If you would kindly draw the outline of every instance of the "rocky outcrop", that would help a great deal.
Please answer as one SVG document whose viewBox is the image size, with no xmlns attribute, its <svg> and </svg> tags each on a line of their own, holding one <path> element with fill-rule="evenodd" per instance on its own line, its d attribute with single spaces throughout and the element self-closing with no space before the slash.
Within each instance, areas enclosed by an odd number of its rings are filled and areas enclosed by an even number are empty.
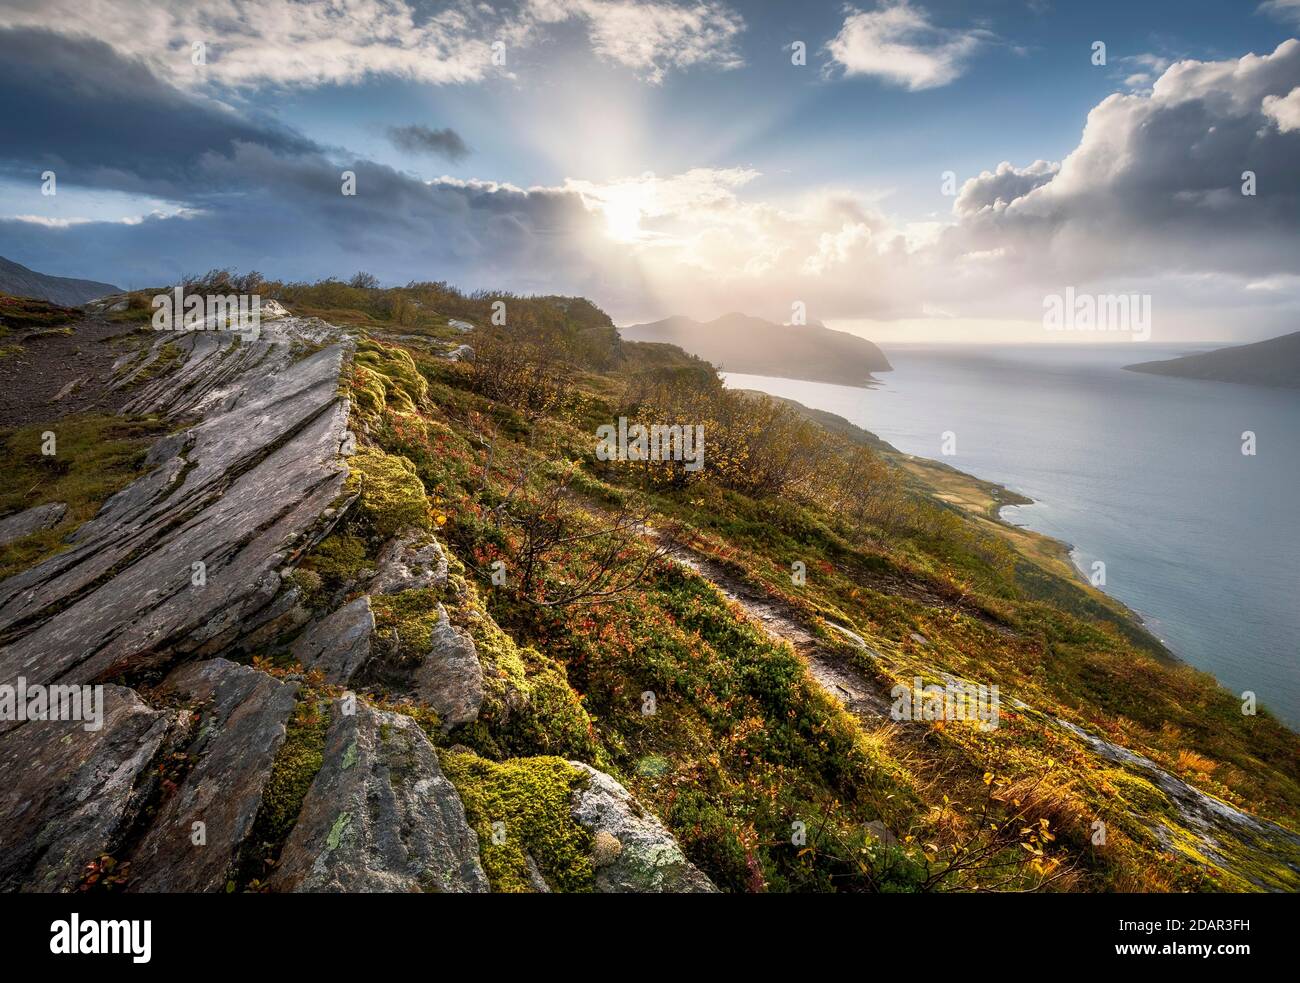
<svg viewBox="0 0 1300 983">
<path fill-rule="evenodd" d="M 171 674 L 160 688 L 158 697 L 196 707 L 198 733 L 185 752 L 190 767 L 176 791 L 168 797 L 129 862 L 139 875 L 130 888 L 139 891 L 210 891 L 224 889 L 245 839 L 252 828 L 277 753 L 286 736 L 286 725 L 296 703 L 297 683 L 280 681 L 261 671 L 220 659 L 185 665 Z"/>
<path fill-rule="evenodd" d="M 84 720 L 28 721 L 0 740 L 0 773 L 6 777 L 0 785 L 0 890 L 74 891 L 89 862 L 112 851 L 132 823 L 150 765 L 181 716 L 179 712 L 149 708 L 132 690 L 117 686 L 103 688 L 102 726 L 87 730 Z"/>
<path fill-rule="evenodd" d="M 347 401 L 338 394 L 338 380 L 346 345 L 339 339 L 308 355 L 301 349 L 324 332 L 318 325 L 290 319 L 265 328 L 259 341 L 243 344 L 224 332 L 192 332 L 165 339 L 185 352 L 176 370 L 145 386 L 130 406 L 178 420 L 201 414 L 200 422 L 159 442 L 149 457 L 151 472 L 110 499 L 96 517 L 76 530 L 70 549 L 0 584 L 0 682 L 24 675 L 31 682 L 88 682 L 163 666 L 184 655 L 214 655 L 234 640 L 279 593 L 282 570 L 329 529 L 328 509 L 341 495 L 346 468 L 340 455 L 348 420 Z"/>
<path fill-rule="evenodd" d="M 66 503 L 54 502 L 36 506 L 0 519 L 0 547 L 37 532 L 58 524 L 68 512 Z"/>
<path fill-rule="evenodd" d="M 444 731 L 476 720 L 484 698 L 484 675 L 473 640 L 466 634 L 451 624 L 445 608 L 439 603 L 437 622 L 430 634 L 430 651 L 416 672 L 414 692 L 437 712 Z"/>
<path fill-rule="evenodd" d="M 1145 756 L 1096 736 L 1068 721 L 1056 718 L 1054 722 L 1077 738 L 1103 759 L 1143 776 L 1172 803 L 1186 829 L 1195 835 L 1197 851 L 1212 859 L 1218 865 L 1257 887 L 1276 890 L 1287 886 L 1261 879 L 1264 869 L 1257 864 L 1244 863 L 1234 854 L 1233 843 L 1243 845 L 1253 853 L 1269 857 L 1293 868 L 1300 853 L 1300 836 L 1273 822 L 1244 812 L 1200 790 L 1165 770 Z M 1177 831 L 1157 820 L 1151 827 L 1154 834 L 1172 851 L 1179 851 Z"/>
<path fill-rule="evenodd" d="M 334 705 L 323 765 L 309 789 L 296 825 L 269 882 L 273 889 L 283 891 L 487 892 L 489 884 L 479 861 L 477 836 L 467 822 L 459 795 L 440 769 L 438 757 L 428 738 L 411 718 L 359 704 L 348 714 L 341 700 Z"/>
<path fill-rule="evenodd" d="M 570 761 L 570 765 L 585 773 L 590 781 L 573 793 L 571 816 L 579 824 L 593 833 L 595 845 L 595 887 L 599 892 L 670 893 L 708 893 L 717 891 L 711 881 L 686 859 L 671 833 L 652 815 L 639 806 L 624 787 L 608 775 L 580 762 Z"/>
<path fill-rule="evenodd" d="M 323 673 L 326 682 L 342 685 L 346 685 L 352 677 L 369 659 L 375 622 L 368 595 L 362 595 L 309 627 L 294 641 L 291 652 L 305 668 L 318 670 Z"/>
<path fill-rule="evenodd" d="M 0 684 L 104 685 L 102 725 L 87 729 L 83 720 L 0 720 L 0 890 L 73 891 L 90 886 L 87 871 L 115 870 L 113 886 L 131 891 L 488 891 L 477 837 L 432 742 L 414 716 L 384 710 L 351 696 L 332 705 L 328 725 L 301 700 L 322 701 L 318 679 L 330 686 L 349 686 L 370 660 L 379 600 L 395 593 L 419 598 L 421 625 L 430 619 L 424 596 L 449 587 L 449 557 L 430 533 L 402 528 L 348 589 L 368 591 L 316 619 L 310 606 L 322 600 L 289 575 L 357 500 L 355 484 L 346 486 L 349 406 L 340 382 L 355 344 L 334 327 L 272 310 L 257 332 L 171 331 L 117 360 L 109 389 L 126 411 L 160 416 L 176 426 L 147 453 L 142 477 L 115 495 L 68 538 L 68 549 L 0 584 Z M 573 805 L 575 819 L 600 833 L 604 890 L 709 890 L 654 818 L 640 812 L 620 785 L 600 775 Z M 439 604 L 427 651 L 405 691 L 436 712 L 445 731 L 477 719 L 485 698 L 484 672 L 473 640 Z M 65 513 L 50 505 L 0 521 L 0 531 L 46 528 Z M 287 651 L 315 675 L 280 677 L 252 656 L 275 658 Z"/>
</svg>

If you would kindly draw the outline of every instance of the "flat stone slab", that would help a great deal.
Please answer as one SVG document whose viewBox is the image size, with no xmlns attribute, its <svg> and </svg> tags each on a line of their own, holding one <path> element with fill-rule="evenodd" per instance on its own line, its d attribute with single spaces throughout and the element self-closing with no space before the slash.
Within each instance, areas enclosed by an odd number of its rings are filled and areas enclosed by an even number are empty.
<svg viewBox="0 0 1300 983">
<path fill-rule="evenodd" d="M 33 533 L 46 529 L 58 524 L 66 514 L 68 507 L 66 503 L 55 502 L 36 506 L 15 514 L 0 518 L 0 547 L 5 546 Z"/>
<path fill-rule="evenodd" d="M 442 773 L 436 751 L 420 727 L 410 718 L 357 703 L 353 714 L 343 714 L 343 701 L 334 703 L 323 765 L 306 795 L 297 823 L 268 882 L 273 890 L 307 892 L 487 892 L 490 887 L 479 861 L 477 836 L 468 824 L 458 792 Z"/>
</svg>

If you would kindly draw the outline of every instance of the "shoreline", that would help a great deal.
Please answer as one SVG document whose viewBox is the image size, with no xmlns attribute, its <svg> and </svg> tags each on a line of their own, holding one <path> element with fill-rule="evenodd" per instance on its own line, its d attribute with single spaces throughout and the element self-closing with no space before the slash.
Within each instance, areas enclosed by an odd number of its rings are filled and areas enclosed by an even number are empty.
<svg viewBox="0 0 1300 983">
<path fill-rule="evenodd" d="M 986 523 L 1009 541 L 1024 560 L 1073 583 L 1131 628 L 1138 637 L 1134 638 L 1157 659 L 1180 665 L 1191 665 L 1151 630 L 1142 614 L 1102 588 L 1094 586 L 1073 559 L 1076 546 L 1029 527 L 1011 523 L 1000 514 L 1007 507 L 1037 505 L 1035 500 L 1002 484 L 960 470 L 946 462 L 904 452 L 877 435 L 830 411 L 815 409 L 796 400 L 749 388 L 736 388 L 736 392 L 748 392 L 787 403 L 827 429 L 875 449 L 901 469 L 931 496 L 961 510 L 976 520 Z"/>
</svg>

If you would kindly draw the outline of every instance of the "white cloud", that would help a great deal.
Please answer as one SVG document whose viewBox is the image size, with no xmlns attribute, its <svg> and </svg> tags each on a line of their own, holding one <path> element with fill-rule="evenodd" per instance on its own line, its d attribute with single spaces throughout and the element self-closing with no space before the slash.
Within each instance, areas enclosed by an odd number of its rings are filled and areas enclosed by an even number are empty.
<svg viewBox="0 0 1300 983">
<path fill-rule="evenodd" d="M 999 164 L 994 172 L 984 171 L 980 175 L 965 182 L 954 203 L 953 212 L 960 216 L 972 216 L 986 210 L 1001 211 L 1012 202 L 1053 179 L 1060 169 L 1060 164 L 1039 160 L 1025 168 L 1017 168 L 1005 161 Z"/>
<path fill-rule="evenodd" d="M 389 76 L 433 84 L 470 83 L 511 72 L 518 51 L 542 40 L 546 26 L 572 20 L 585 22 L 593 51 L 603 59 L 629 68 L 653 83 L 661 82 L 669 71 L 701 65 L 729 68 L 742 64 L 734 43 L 744 27 L 743 19 L 717 0 L 653 0 L 525 0 L 518 8 L 500 8 L 473 0 L 452 0 L 431 14 L 413 0 L 260 0 L 255 4 L 230 0 L 161 0 L 148 4 L 130 0 L 10 0 L 0 6 L 0 26 L 37 28 L 106 42 L 120 54 L 144 62 L 159 77 L 188 88 L 211 83 L 237 88 L 265 85 L 308 86 L 358 83 L 371 76 Z M 493 64 L 494 44 L 504 43 L 505 65 Z M 204 65 L 193 65 L 194 44 L 204 44 Z"/>
<path fill-rule="evenodd" d="M 1270 15 L 1280 20 L 1285 20 L 1300 24 L 1300 0 L 1267 0 L 1257 8 L 1261 12 Z"/>
<path fill-rule="evenodd" d="M 585 21 L 593 50 L 601 58 L 630 68 L 651 83 L 660 84 L 670 68 L 686 69 L 700 64 L 728 70 L 744 63 L 734 45 L 745 25 L 739 14 L 715 0 L 681 3 L 661 0 L 530 0 L 529 11 L 540 22 L 553 23 L 576 19 Z"/>
<path fill-rule="evenodd" d="M 1285 133 L 1300 129 L 1300 86 L 1292 89 L 1288 95 L 1281 97 L 1274 95 L 1266 95 L 1262 102 L 1261 107 L 1264 114 L 1275 122 L 1280 132 Z"/>
<path fill-rule="evenodd" d="M 825 45 L 833 63 L 841 67 L 845 76 L 875 76 L 914 91 L 946 85 L 961 75 L 969 58 L 987 36 L 985 32 L 953 30 L 934 26 L 925 11 L 902 0 L 871 12 L 850 10 L 838 35 Z"/>
<path fill-rule="evenodd" d="M 437 13 L 417 19 L 413 7 L 404 0 L 263 0 L 257 3 L 239 3 L 228 0 L 167 0 L 146 4 L 123 0 L 32 0 L 0 6 L 0 26 L 43 28 L 104 41 L 120 53 L 145 62 L 158 76 L 187 87 L 211 81 L 235 87 L 275 84 L 312 86 L 328 83 L 355 83 L 374 73 L 440 84 L 476 81 L 492 72 L 492 41 L 519 42 L 522 29 L 482 6 L 458 0 Z M 194 44 L 204 44 L 204 65 L 193 65 Z"/>
</svg>

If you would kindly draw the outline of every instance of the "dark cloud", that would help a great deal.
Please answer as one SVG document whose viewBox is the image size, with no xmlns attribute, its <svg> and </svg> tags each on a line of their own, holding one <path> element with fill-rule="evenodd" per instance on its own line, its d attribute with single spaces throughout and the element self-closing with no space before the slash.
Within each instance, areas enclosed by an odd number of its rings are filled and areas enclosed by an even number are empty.
<svg viewBox="0 0 1300 983">
<path fill-rule="evenodd" d="M 399 149 L 409 153 L 434 155 L 443 157 L 454 162 L 462 160 L 470 155 L 470 149 L 459 134 L 451 128 L 433 130 L 418 123 L 405 126 L 388 128 L 388 138 Z"/>
<path fill-rule="evenodd" d="M 237 142 L 256 143 L 279 152 L 299 153 L 317 150 L 315 143 L 277 124 L 243 116 L 218 103 L 192 96 L 157 79 L 143 64 L 125 59 L 99 40 L 67 37 L 38 30 L 0 30 L 0 115 L 8 121 L 0 148 L 0 167 L 12 174 L 53 167 L 62 182 L 175 198 L 202 190 L 196 183 L 198 161 L 208 153 L 228 153 Z"/>
<path fill-rule="evenodd" d="M 1282 42 L 1273 52 L 1217 62 L 1180 61 L 1165 72 L 1149 94 L 1113 94 L 1091 110 L 1079 145 L 1056 169 L 1041 162 L 1020 171 L 1007 163 L 966 183 L 953 210 L 961 222 L 945 234 L 944 242 L 951 255 L 997 249 L 1022 276 L 1037 268 L 1049 276 L 1178 273 L 1220 273 L 1252 278 L 1300 270 L 1296 231 L 1300 224 L 1300 131 L 1286 131 L 1264 108 L 1300 85 L 1300 40 Z M 1242 194 L 1244 171 L 1254 173 L 1255 195 Z"/>
<path fill-rule="evenodd" d="M 169 217 L 152 216 L 139 223 L 92 222 L 59 227 L 18 220 L 0 221 L 0 254 L 42 271 L 87 270 L 128 287 L 164 284 L 182 275 L 220 266 L 255 268 L 272 277 L 313 280 L 328 276 L 347 276 L 361 268 L 379 271 L 385 283 L 444 278 L 472 287 L 508 287 L 522 291 L 554 292 L 583 286 L 580 278 L 595 265 L 583 246 L 595 241 L 595 220 L 575 194 L 489 185 L 421 182 L 385 166 L 363 161 L 342 165 L 321 155 L 278 155 L 257 144 L 237 144 L 229 156 L 211 155 L 203 163 L 199 174 L 226 191 L 208 196 L 195 212 Z M 341 194 L 342 170 L 355 173 L 356 195 Z"/>
<path fill-rule="evenodd" d="M 221 104 L 180 91 L 102 43 L 29 30 L 0 30 L 0 112 L 11 121 L 0 149 L 0 173 L 31 176 L 51 166 L 62 183 L 122 191 L 178 203 L 187 210 L 180 215 L 147 217 L 137 223 L 79 222 L 63 226 L 18 220 L 0 221 L 0 253 L 42 270 L 92 269 L 123 285 L 157 284 L 216 266 L 255 267 L 272 276 L 309 279 L 349 274 L 362 266 L 382 272 L 386 281 L 444 278 L 553 290 L 566 279 L 563 263 L 582 270 L 576 242 L 594 220 L 576 194 L 481 183 L 429 183 L 372 161 L 345 159 L 279 124 L 239 114 Z M 469 152 L 455 132 L 404 127 L 401 138 L 451 154 Z M 355 174 L 356 195 L 343 195 L 343 171 Z"/>
</svg>

